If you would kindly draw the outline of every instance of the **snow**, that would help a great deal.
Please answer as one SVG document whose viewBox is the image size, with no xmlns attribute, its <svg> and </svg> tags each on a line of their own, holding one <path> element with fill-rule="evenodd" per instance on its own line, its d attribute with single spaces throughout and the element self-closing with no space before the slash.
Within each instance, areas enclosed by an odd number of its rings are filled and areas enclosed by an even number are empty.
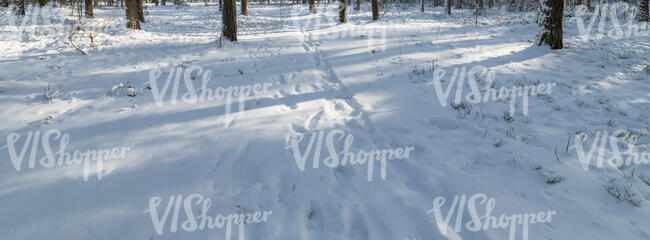
<svg viewBox="0 0 650 240">
<path fill-rule="evenodd" d="M 650 239 L 650 188 L 637 176 L 650 176 L 648 163 L 619 168 L 609 167 L 583 169 L 573 144 L 577 132 L 590 136 L 583 146 L 588 151 L 597 132 L 623 129 L 638 134 L 637 149 L 647 152 L 650 117 L 650 43 L 646 35 L 584 40 L 573 17 L 565 19 L 565 49 L 553 50 L 533 45 L 536 30 L 535 15 L 488 10 L 487 17 L 474 18 L 471 10 L 454 9 L 454 16 L 448 17 L 440 6 L 420 14 L 418 6 L 388 12 L 380 21 L 371 22 L 370 5 L 357 12 L 348 7 L 348 24 L 337 24 L 337 4 L 319 5 L 317 15 L 309 15 L 307 5 L 249 4 L 249 16 L 238 15 L 238 43 L 219 42 L 221 16 L 215 3 L 184 6 L 148 6 L 142 30 L 126 30 L 123 10 L 111 7 L 95 7 L 95 18 L 85 26 L 105 27 L 92 46 L 84 33 L 73 39 L 87 56 L 68 45 L 69 28 L 55 21 L 51 26 L 23 32 L 4 11 L 0 23 L 0 187 L 0 230 L 4 239 L 225 239 L 226 228 L 170 231 L 172 215 L 179 214 L 178 226 L 187 218 L 185 210 L 171 211 L 162 235 L 158 234 L 149 211 L 151 199 L 161 199 L 156 216 L 162 216 L 172 196 L 211 198 L 209 216 L 273 211 L 265 222 L 245 225 L 245 239 L 507 239 L 509 229 L 466 230 L 442 235 L 430 210 L 435 197 L 447 198 L 441 214 L 445 217 L 455 196 L 481 194 L 495 199 L 494 216 L 556 211 L 551 221 L 528 225 L 528 239 Z M 483 66 L 496 72 L 494 89 L 554 83 L 551 94 L 530 96 L 527 116 L 522 115 L 520 99 L 511 120 L 505 120 L 510 101 L 493 100 L 457 107 L 441 105 L 432 82 L 435 69 L 447 71 L 442 80 L 449 80 L 455 68 Z M 322 165 L 329 154 L 326 136 L 320 146 L 321 167 L 313 168 L 314 150 L 306 158 L 305 171 L 301 171 L 290 145 L 292 137 L 303 135 L 298 151 L 304 155 L 311 137 L 322 131 L 324 136 L 333 131 L 354 137 L 349 146 L 352 153 L 414 147 L 409 156 L 386 161 L 385 171 L 377 160 L 371 181 L 368 167 L 351 164 L 328 167 Z M 28 167 L 33 146 L 37 162 L 46 155 L 41 146 L 23 144 L 29 133 L 43 133 L 54 129 L 69 137 L 66 152 L 128 148 L 124 156 L 97 163 Z M 270 87 L 255 94 L 225 96 L 211 101 L 182 101 L 189 81 L 198 93 L 206 71 L 210 71 L 206 88 L 215 90 L 257 85 Z M 626 182 L 643 202 L 639 208 L 609 195 L 604 187 L 613 179 L 622 192 Z M 24 146 L 26 151 L 21 171 L 15 169 L 9 151 L 10 136 L 20 135 L 14 146 L 18 154 Z M 48 101 L 43 96 L 48 85 L 61 93 L 60 100 Z M 161 105 L 154 95 L 170 77 L 170 86 Z M 332 137 L 334 150 L 343 151 L 345 141 L 341 134 Z M 65 10 L 54 14 L 68 23 L 75 21 Z M 151 90 L 151 72 L 160 71 L 156 89 Z M 62 140 L 49 137 L 50 146 L 56 153 Z M 101 169 L 100 175 L 94 171 L 84 181 L 84 168 Z M 178 101 L 173 103 L 174 79 L 178 78 Z M 232 239 L 238 239 L 240 227 L 232 223 Z M 202 212 L 198 199 L 193 208 L 195 216 Z M 463 212 L 463 226 L 471 219 L 467 211 Z M 457 89 L 453 87 L 448 101 L 453 102 Z M 521 226 L 517 226 L 516 239 L 522 239 Z M 462 97 L 471 91 L 467 82 Z M 483 89 L 484 76 L 477 79 Z M 54 29 L 41 36 L 42 29 Z M 203 73 L 188 71 L 200 67 Z M 562 179 L 550 185 L 549 179 Z M 476 206 L 483 213 L 485 205 Z"/>
</svg>

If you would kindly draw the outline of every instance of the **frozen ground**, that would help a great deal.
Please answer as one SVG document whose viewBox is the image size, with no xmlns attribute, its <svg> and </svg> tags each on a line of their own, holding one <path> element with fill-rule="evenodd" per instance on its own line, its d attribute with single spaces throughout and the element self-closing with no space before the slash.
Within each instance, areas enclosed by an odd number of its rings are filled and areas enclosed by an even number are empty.
<svg viewBox="0 0 650 240">
<path fill-rule="evenodd" d="M 118 8 L 96 8 L 94 25 L 107 24 L 92 47 L 84 36 L 77 36 L 77 45 L 87 56 L 68 46 L 68 32 L 57 28 L 48 35 L 25 33 L 14 25 L 0 22 L 0 146 L 7 145 L 11 133 L 21 134 L 15 149 L 21 149 L 28 133 L 56 129 L 71 136 L 66 151 L 130 147 L 124 158 L 104 162 L 100 181 L 94 174 L 84 181 L 82 165 L 28 168 L 26 159 L 20 172 L 14 169 L 7 146 L 0 150 L 0 239 L 224 239 L 224 229 L 171 233 L 167 225 L 163 236 L 156 233 L 148 210 L 150 197 L 162 196 L 161 215 L 170 195 L 199 193 L 212 199 L 210 215 L 273 210 L 268 222 L 245 226 L 246 239 L 458 239 L 453 234 L 442 236 L 430 211 L 434 197 L 446 197 L 445 215 L 455 195 L 483 193 L 497 201 L 493 215 L 556 211 L 550 223 L 529 225 L 529 239 L 650 239 L 650 187 L 628 173 L 650 176 L 648 163 L 629 167 L 582 170 L 575 149 L 565 151 L 568 136 L 582 131 L 590 134 L 589 144 L 596 131 L 627 129 L 640 135 L 637 145 L 647 144 L 650 119 L 650 43 L 648 36 L 581 41 L 575 22 L 567 18 L 565 29 L 565 50 L 553 51 L 531 46 L 536 30 L 533 15 L 493 12 L 475 23 L 470 11 L 454 11 L 454 17 L 445 17 L 439 8 L 422 13 L 414 9 L 388 13 L 381 21 L 372 22 L 366 5 L 360 13 L 349 8 L 349 24 L 335 23 L 335 4 L 324 9 L 328 14 L 315 26 L 305 6 L 251 4 L 248 16 L 239 16 L 239 43 L 217 42 L 221 16 L 215 5 L 196 4 L 188 7 L 150 6 L 142 31 L 124 30 L 124 13 Z M 491 101 L 459 107 L 442 107 L 432 84 L 432 60 L 436 69 L 446 69 L 446 80 L 456 67 L 483 66 L 497 71 L 495 87 L 555 83 L 550 95 L 530 97 L 528 116 L 523 116 L 519 103 L 513 119 L 503 118 L 509 107 L 507 101 Z M 313 157 L 308 157 L 306 171 L 300 171 L 291 150 L 285 147 L 291 135 L 303 133 L 302 152 L 313 132 L 338 129 L 355 136 L 351 151 L 415 147 L 409 158 L 388 161 L 384 180 L 377 165 L 371 182 L 364 166 L 311 167 Z M 228 115 L 225 101 L 172 104 L 167 100 L 159 107 L 149 84 L 151 70 L 160 69 L 159 87 L 173 68 L 187 69 L 195 65 L 212 72 L 209 88 L 270 83 L 269 91 L 243 100 L 244 111 L 238 112 L 240 99 L 235 98 Z M 643 201 L 640 207 L 615 199 L 602 188 L 612 180 L 629 183 L 637 198 Z M 463 239 L 507 239 L 507 228 L 472 232 L 465 229 L 457 234 Z M 108 90 L 127 82 L 138 89 L 134 98 L 122 92 L 107 97 Z M 44 100 L 44 88 L 61 85 L 62 96 L 53 102 Z M 547 181 L 562 177 L 562 181 L 550 185 Z M 51 140 L 53 149 L 59 148 L 59 141 Z M 521 225 L 517 228 L 517 239 L 521 239 Z M 342 149 L 343 141 L 337 141 L 336 149 Z M 46 155 L 40 148 L 36 159 Z M 324 145 L 321 159 L 328 156 Z M 200 86 L 200 76 L 193 85 Z"/>
</svg>

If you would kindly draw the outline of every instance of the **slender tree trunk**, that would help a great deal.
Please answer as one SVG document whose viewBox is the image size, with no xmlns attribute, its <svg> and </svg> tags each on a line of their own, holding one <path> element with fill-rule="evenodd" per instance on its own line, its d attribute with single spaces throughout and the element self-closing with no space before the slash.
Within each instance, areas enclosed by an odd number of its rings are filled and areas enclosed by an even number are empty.
<svg viewBox="0 0 650 240">
<path fill-rule="evenodd" d="M 372 15 L 373 21 L 375 21 L 379 19 L 379 11 L 378 0 L 371 0 L 372 10 Z"/>
<path fill-rule="evenodd" d="M 93 0 L 85 0 L 85 7 L 86 9 L 85 14 L 87 18 L 94 18 L 93 7 Z"/>
<path fill-rule="evenodd" d="M 354 10 L 359 11 L 360 9 L 360 0 L 355 0 L 355 5 Z"/>
<path fill-rule="evenodd" d="M 219 11 L 223 11 L 223 4 L 224 0 L 218 0 L 219 2 Z"/>
<path fill-rule="evenodd" d="M 126 0 L 126 8 L 127 26 L 125 26 L 129 29 L 140 29 L 140 23 L 138 19 L 137 2 L 141 0 Z"/>
<path fill-rule="evenodd" d="M 452 1 L 453 0 L 445 0 L 445 5 L 446 11 L 448 15 L 451 15 Z"/>
<path fill-rule="evenodd" d="M 484 9 L 484 4 L 483 0 L 476 0 L 477 8 L 476 13 L 479 15 L 483 15 Z M 562 1 L 564 0 L 560 0 Z"/>
<path fill-rule="evenodd" d="M 236 8 L 236 0 L 223 0 L 223 6 L 222 17 L 223 27 L 222 32 L 223 36 L 233 42 L 237 41 L 237 28 L 236 23 L 237 25 Z"/>
<path fill-rule="evenodd" d="M 546 45 L 551 47 L 551 49 L 563 49 L 563 27 L 562 23 L 564 7 L 563 0 L 543 0 L 540 10 L 537 22 L 538 22 L 537 45 Z"/>
<path fill-rule="evenodd" d="M 162 6 L 166 6 L 166 1 L 168 0 L 161 0 L 161 4 Z"/>
<path fill-rule="evenodd" d="M 421 0 L 421 10 L 420 8 L 421 12 L 424 12 L 424 0 Z"/>
<path fill-rule="evenodd" d="M 339 20 L 342 24 L 343 23 L 347 22 L 346 7 L 347 7 L 346 0 L 339 0 Z"/>
<path fill-rule="evenodd" d="M 639 6 L 640 10 L 639 11 L 639 19 L 640 21 L 649 22 L 650 20 L 650 11 L 649 0 L 641 0 Z"/>
<path fill-rule="evenodd" d="M 310 12 L 314 14 L 316 13 L 315 0 L 309 0 L 309 8 Z"/>
<path fill-rule="evenodd" d="M 137 8 L 137 16 L 139 21 L 144 23 L 145 22 L 143 8 L 143 0 L 136 0 Z"/>
<path fill-rule="evenodd" d="M 242 15 L 247 16 L 248 14 L 248 0 L 241 0 L 241 9 Z"/>
<path fill-rule="evenodd" d="M 15 2 L 14 11 L 16 15 L 25 15 L 25 4 L 24 0 L 15 0 Z"/>
</svg>

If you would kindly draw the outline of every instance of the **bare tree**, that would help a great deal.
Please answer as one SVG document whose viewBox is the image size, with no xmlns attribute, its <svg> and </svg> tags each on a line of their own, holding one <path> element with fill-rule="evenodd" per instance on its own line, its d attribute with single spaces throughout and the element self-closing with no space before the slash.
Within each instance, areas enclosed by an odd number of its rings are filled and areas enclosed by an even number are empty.
<svg viewBox="0 0 650 240">
<path fill-rule="evenodd" d="M 242 10 L 241 8 L 242 15 L 247 16 L 248 14 L 248 0 L 241 0 L 241 6 Z"/>
<path fill-rule="evenodd" d="M 376 0 L 371 0 L 372 10 L 372 15 L 373 21 L 378 20 L 379 18 L 379 10 L 378 1 Z"/>
<path fill-rule="evenodd" d="M 127 22 L 126 27 L 130 29 L 140 29 L 140 23 L 138 19 L 137 5 L 137 1 L 140 1 L 138 0 L 126 0 L 126 8 L 125 13 L 126 11 Z"/>
<path fill-rule="evenodd" d="M 639 9 L 640 7 L 639 14 L 639 19 L 640 21 L 649 22 L 650 20 L 650 11 L 649 0 L 641 0 L 639 3 Z"/>
<path fill-rule="evenodd" d="M 347 7 L 346 0 L 339 0 L 339 20 L 342 24 L 343 23 L 347 22 L 346 5 Z"/>
<path fill-rule="evenodd" d="M 223 0 L 222 23 L 223 23 L 222 32 L 223 36 L 233 42 L 237 41 L 236 10 L 236 0 Z"/>
<path fill-rule="evenodd" d="M 25 4 L 24 0 L 15 0 L 14 2 L 15 6 L 14 7 L 14 11 L 16 15 L 25 15 Z"/>
<path fill-rule="evenodd" d="M 537 22 L 538 24 L 538 30 L 536 38 L 537 46 L 546 45 L 551 47 L 551 49 L 563 49 L 563 27 L 562 20 L 563 22 L 564 0 L 541 0 L 543 1 L 540 7 L 540 10 Z"/>
<path fill-rule="evenodd" d="M 93 0 L 85 0 L 85 7 L 86 9 L 85 14 L 87 18 L 94 18 L 93 7 Z"/>
</svg>

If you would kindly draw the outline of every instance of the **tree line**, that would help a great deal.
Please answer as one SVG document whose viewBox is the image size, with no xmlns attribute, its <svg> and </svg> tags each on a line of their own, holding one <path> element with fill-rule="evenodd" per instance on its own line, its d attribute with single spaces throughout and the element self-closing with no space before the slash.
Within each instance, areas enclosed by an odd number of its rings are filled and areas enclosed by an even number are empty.
<svg viewBox="0 0 650 240">
<path fill-rule="evenodd" d="M 475 9 L 475 15 L 485 15 L 485 8 L 501 8 L 506 5 L 511 11 L 519 11 L 523 12 L 538 9 L 538 32 L 536 36 L 536 44 L 550 46 L 551 49 L 563 49 L 563 19 L 566 7 L 572 8 L 578 5 L 584 5 L 591 10 L 595 4 L 604 4 L 603 0 L 599 2 L 592 2 L 596 0 L 535 0 L 428 0 L 435 6 L 443 6 L 446 14 L 451 15 L 451 7 Z M 84 0 L 82 6 L 82 0 L 59 0 L 59 5 L 78 7 L 80 12 L 85 9 L 84 17 L 94 18 L 93 7 L 101 2 L 108 6 L 112 6 L 118 1 L 125 10 L 126 20 L 126 28 L 131 29 L 140 29 L 140 24 L 145 22 L 143 8 L 145 0 Z M 237 41 L 237 13 L 236 0 L 213 0 L 218 2 L 222 17 L 222 36 L 231 41 Z M 321 0 L 328 2 L 339 1 L 338 14 L 338 21 L 342 23 L 347 22 L 347 6 L 354 4 L 354 11 L 360 11 L 361 0 L 325 0 Z M 363 0 L 370 3 L 373 22 L 380 19 L 380 7 L 390 2 L 414 3 L 419 0 L 381 0 Z M 623 0 L 638 6 L 638 21 L 650 22 L 649 0 Z M 0 7 L 8 8 L 12 2 L 13 6 L 13 12 L 17 15 L 25 15 L 25 0 L 1 0 Z M 308 4 L 309 12 L 316 14 L 316 0 L 286 0 L 286 3 L 301 4 Z M 241 15 L 248 15 L 248 0 L 239 0 L 241 4 Z M 47 5 L 47 0 L 32 0 L 32 4 L 42 6 Z M 150 0 L 156 4 L 166 5 L 167 0 Z M 425 12 L 425 0 L 420 0 L 420 11 Z M 173 0 L 175 5 L 182 5 L 184 0 Z M 265 2 L 270 4 L 272 0 L 257 0 L 261 3 Z M 275 3 L 285 3 L 285 0 L 274 0 Z M 55 7 L 57 0 L 52 0 Z M 629 1 L 639 1 L 634 3 Z"/>
</svg>

